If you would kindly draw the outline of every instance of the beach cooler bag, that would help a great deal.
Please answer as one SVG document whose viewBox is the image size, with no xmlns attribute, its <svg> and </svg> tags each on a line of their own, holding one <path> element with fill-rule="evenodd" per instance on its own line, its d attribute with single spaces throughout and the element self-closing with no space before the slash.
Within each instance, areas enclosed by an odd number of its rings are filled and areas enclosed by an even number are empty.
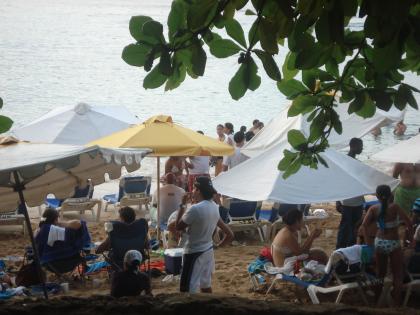
<svg viewBox="0 0 420 315">
<path fill-rule="evenodd" d="M 164 252 L 164 256 L 165 268 L 166 273 L 171 274 L 177 275 L 180 274 L 181 269 L 182 265 L 183 248 L 174 248 L 170 249 L 166 249 Z"/>
</svg>

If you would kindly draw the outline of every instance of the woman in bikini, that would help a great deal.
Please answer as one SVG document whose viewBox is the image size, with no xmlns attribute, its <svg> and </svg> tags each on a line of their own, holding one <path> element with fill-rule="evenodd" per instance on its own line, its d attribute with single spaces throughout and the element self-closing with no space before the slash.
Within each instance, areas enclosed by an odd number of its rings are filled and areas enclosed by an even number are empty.
<svg viewBox="0 0 420 315">
<path fill-rule="evenodd" d="M 219 175 L 223 170 L 223 156 L 217 156 L 219 157 L 214 157 L 215 172 L 215 176 Z M 220 123 L 217 127 L 216 132 L 217 132 L 218 140 L 221 142 L 227 142 L 227 137 L 224 133 L 224 126 L 221 124 Z"/>
<path fill-rule="evenodd" d="M 319 229 L 315 229 L 308 237 L 302 245 L 299 244 L 298 239 L 298 232 L 303 228 L 303 214 L 297 209 L 290 209 L 283 217 L 283 222 L 287 225 L 278 232 L 271 245 L 271 249 L 274 265 L 277 267 L 283 267 L 285 259 L 294 256 L 298 256 L 309 252 L 312 246 L 313 241 L 320 236 L 322 231 Z"/>
<path fill-rule="evenodd" d="M 412 226 L 410 220 L 404 211 L 398 205 L 391 202 L 392 195 L 390 187 L 386 185 L 379 185 L 376 190 L 376 195 L 380 203 L 369 208 L 361 226 L 365 239 L 368 239 L 368 227 L 372 222 L 376 222 L 377 227 L 377 231 L 374 243 L 375 249 L 375 257 L 377 273 L 377 278 L 384 279 L 387 274 L 388 262 L 388 257 L 390 260 L 390 265 L 393 278 L 393 299 L 398 306 L 401 302 L 401 291 L 403 276 L 403 255 L 398 230 L 400 224 L 400 220 L 405 223 L 406 227 L 412 236 Z M 377 292 L 378 296 L 382 292 Z"/>
<path fill-rule="evenodd" d="M 173 173 L 175 175 L 176 179 L 176 180 L 175 184 L 180 187 L 184 189 L 186 189 L 186 178 L 188 178 L 188 168 L 186 167 L 185 158 L 181 157 L 172 156 L 166 161 L 165 166 L 165 174 L 169 173 Z M 186 171 L 186 175 L 185 176 L 183 172 L 184 170 Z"/>
</svg>

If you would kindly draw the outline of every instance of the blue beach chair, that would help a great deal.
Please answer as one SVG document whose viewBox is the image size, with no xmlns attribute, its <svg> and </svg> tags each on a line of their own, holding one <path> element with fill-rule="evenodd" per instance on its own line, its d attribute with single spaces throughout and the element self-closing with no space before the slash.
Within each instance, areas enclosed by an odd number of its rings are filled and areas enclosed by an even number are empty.
<svg viewBox="0 0 420 315">
<path fill-rule="evenodd" d="M 229 226 L 232 230 L 234 232 L 252 230 L 257 230 L 262 243 L 264 240 L 261 221 L 257 219 L 256 214 L 257 210 L 261 205 L 261 203 L 254 201 L 247 201 L 236 199 L 226 199 L 226 207 L 229 211 Z"/>
<path fill-rule="evenodd" d="M 150 201 L 151 177 L 139 176 L 133 176 L 131 177 L 123 177 L 120 181 L 119 190 L 118 194 L 112 194 L 103 196 L 103 200 L 105 201 L 105 206 L 104 211 L 107 211 L 109 204 L 115 205 L 126 206 L 137 206 L 141 209 L 142 205 L 144 205 L 147 211 Z"/>
</svg>

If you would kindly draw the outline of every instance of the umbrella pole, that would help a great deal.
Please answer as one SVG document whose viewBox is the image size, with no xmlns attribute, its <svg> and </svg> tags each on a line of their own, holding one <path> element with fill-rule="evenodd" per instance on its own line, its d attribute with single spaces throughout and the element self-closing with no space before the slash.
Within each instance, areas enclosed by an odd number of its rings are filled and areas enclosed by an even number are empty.
<svg viewBox="0 0 420 315">
<path fill-rule="evenodd" d="M 35 242 L 29 216 L 24 197 L 23 192 L 25 188 L 23 184 L 21 184 L 17 171 L 13 171 L 13 174 L 15 182 L 15 191 L 18 193 L 22 210 L 24 215 L 27 228 L 30 238 L 33 250 L 35 257 L 35 262 L 38 274 L 42 282 L 43 291 L 45 299 L 48 299 L 48 294 L 46 288 L 45 281 L 43 275 L 41 266 L 40 261 L 38 249 Z"/>
<path fill-rule="evenodd" d="M 157 160 L 157 239 L 159 242 L 160 238 L 160 228 L 159 224 L 160 210 L 160 158 L 158 155 Z"/>
</svg>

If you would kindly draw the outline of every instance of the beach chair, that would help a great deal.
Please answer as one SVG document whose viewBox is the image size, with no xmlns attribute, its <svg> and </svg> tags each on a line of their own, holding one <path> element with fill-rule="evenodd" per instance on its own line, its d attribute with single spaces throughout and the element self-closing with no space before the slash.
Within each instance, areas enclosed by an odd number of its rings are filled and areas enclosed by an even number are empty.
<svg viewBox="0 0 420 315">
<path fill-rule="evenodd" d="M 120 180 L 119 190 L 118 194 L 112 194 L 103 196 L 103 200 L 105 201 L 105 206 L 104 211 L 107 211 L 109 205 L 120 206 L 137 206 L 141 211 L 144 204 L 145 210 L 149 212 L 150 197 L 151 181 L 151 177 L 139 176 L 131 177 L 125 177 Z"/>
<path fill-rule="evenodd" d="M 8 227 L 16 227 L 21 228 L 21 230 L 24 236 L 26 236 L 26 228 L 24 215 L 18 214 L 14 210 L 13 212 L 1 213 L 0 216 L 0 230 L 2 227 L 6 228 L 7 226 L 7 231 L 9 231 Z M 4 230 L 6 229 L 1 229 Z"/>
<path fill-rule="evenodd" d="M 264 242 L 264 240 L 262 228 L 263 224 L 256 218 L 256 214 L 257 208 L 261 206 L 261 203 L 254 201 L 247 201 L 229 198 L 228 199 L 224 198 L 224 205 L 229 211 L 229 221 L 228 225 L 232 230 L 234 232 L 254 230 L 258 232 L 261 242 Z"/>
<path fill-rule="evenodd" d="M 94 186 L 90 179 L 85 187 L 76 187 L 74 195 L 70 198 L 62 200 L 54 198 L 47 198 L 44 205 L 58 210 L 61 217 L 63 216 L 65 212 L 78 212 L 83 215 L 86 211 L 91 211 L 92 215 L 95 219 L 95 221 L 99 222 L 101 213 L 102 205 L 102 201 L 98 199 L 93 199 Z M 42 216 L 42 209 L 43 208 L 39 207 L 39 215 Z M 95 213 L 95 206 L 96 208 L 96 216 Z"/>
<path fill-rule="evenodd" d="M 414 253 L 412 257 L 411 256 L 407 267 L 407 275 L 409 282 L 403 285 L 403 289 L 406 291 L 405 296 L 403 302 L 403 307 L 407 306 L 407 304 L 411 295 L 413 290 L 417 288 L 417 289 L 420 288 L 420 253 Z"/>
<path fill-rule="evenodd" d="M 304 281 L 295 276 L 282 273 L 275 273 L 279 268 L 272 268 L 268 265 L 266 265 L 266 272 L 275 276 L 265 295 L 270 293 L 275 287 L 277 283 L 281 282 L 292 283 L 306 290 L 313 304 L 321 304 L 318 295 L 323 294 L 336 293 L 335 303 L 340 303 L 345 291 L 356 288 L 362 300 L 366 304 L 368 303 L 362 287 L 372 283 L 370 276 L 365 273 L 363 268 L 354 272 L 353 273 L 350 267 L 348 272 L 344 275 L 340 273 L 337 269 L 343 261 L 346 264 L 344 256 L 339 253 L 334 252 L 330 257 L 323 277 L 319 281 L 313 282 Z"/>
<path fill-rule="evenodd" d="M 118 271 L 123 269 L 124 254 L 129 250 L 137 250 L 143 254 L 143 264 L 149 259 L 148 250 L 148 222 L 142 218 L 128 224 L 118 221 L 111 222 L 113 228 L 107 233 L 110 241 L 110 250 L 107 255 L 104 255 L 106 260 L 110 263 L 114 270 Z"/>
</svg>

